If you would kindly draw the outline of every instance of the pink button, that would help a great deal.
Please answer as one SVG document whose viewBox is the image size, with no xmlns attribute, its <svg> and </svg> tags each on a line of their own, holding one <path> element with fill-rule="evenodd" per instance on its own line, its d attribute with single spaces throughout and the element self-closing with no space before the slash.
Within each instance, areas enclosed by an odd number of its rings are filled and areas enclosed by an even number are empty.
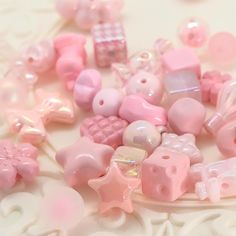
<svg viewBox="0 0 236 236">
<path fill-rule="evenodd" d="M 95 96 L 97 92 L 101 89 L 102 83 L 102 79 L 101 74 L 96 70 L 92 69 L 88 69 L 81 72 L 76 81 L 74 89 L 74 95 L 75 101 L 78 106 L 84 110 L 88 111 L 92 109 L 92 103 Z"/>
<path fill-rule="evenodd" d="M 136 95 L 129 95 L 123 99 L 123 101 L 119 111 L 119 115 L 121 118 L 131 122 L 138 120 L 146 120 L 154 124 L 155 125 L 165 126 L 167 122 L 167 117 L 166 110 L 160 106 L 156 106 L 152 105 L 142 98 Z"/>
</svg>

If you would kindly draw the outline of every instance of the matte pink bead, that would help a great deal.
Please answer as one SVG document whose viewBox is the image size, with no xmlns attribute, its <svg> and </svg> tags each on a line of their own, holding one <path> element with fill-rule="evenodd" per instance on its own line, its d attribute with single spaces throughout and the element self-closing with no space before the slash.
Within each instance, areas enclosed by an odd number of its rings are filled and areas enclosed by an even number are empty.
<svg viewBox="0 0 236 236">
<path fill-rule="evenodd" d="M 160 104 L 162 99 L 163 93 L 163 86 L 161 81 L 158 77 L 153 74 L 144 71 L 140 71 L 129 79 L 126 86 L 126 93 L 129 95 L 134 94 L 140 96 L 146 100 L 148 102 L 154 105 Z"/>
<path fill-rule="evenodd" d="M 80 0 L 56 0 L 56 8 L 60 15 L 66 19 L 70 20 L 71 19 L 75 16 L 78 9 L 79 3 Z"/>
<path fill-rule="evenodd" d="M 92 109 L 92 103 L 95 96 L 102 86 L 102 78 L 100 72 L 96 70 L 92 69 L 86 69 L 81 72 L 77 79 L 75 83 L 74 90 L 74 98 L 76 103 L 80 108 L 84 110 L 89 111 Z"/>
<path fill-rule="evenodd" d="M 195 135 L 199 135 L 203 126 L 204 121 L 206 114 L 206 110 L 204 106 L 199 102 L 194 99 L 190 98 L 184 98 L 177 100 L 171 107 L 168 112 L 168 119 L 170 127 L 172 128 L 175 133 L 179 134 L 190 133 Z"/>
<path fill-rule="evenodd" d="M 180 27 L 179 32 L 179 36 L 181 40 L 186 46 L 195 47 L 201 47 L 205 44 L 208 39 L 209 35 L 208 28 L 206 24 L 203 20 L 200 19 L 195 17 L 191 17 L 183 22 Z"/>
<path fill-rule="evenodd" d="M 225 65 L 234 63 L 236 59 L 236 37 L 232 34 L 228 32 L 220 32 L 215 34 L 210 38 L 208 46 L 208 53 L 212 61 L 217 64 L 221 65 Z"/>
<path fill-rule="evenodd" d="M 98 115 L 93 117 L 85 119 L 81 124 L 80 126 L 80 130 L 81 136 L 86 136 L 88 137 L 95 142 L 98 143 L 109 145 L 115 148 L 121 145 L 122 143 L 122 139 L 123 133 L 128 124 L 128 122 L 119 118 L 115 116 L 105 117 Z"/>
<path fill-rule="evenodd" d="M 146 120 L 150 122 L 155 125 L 161 126 L 165 126 L 167 123 L 167 117 L 166 110 L 160 106 L 156 106 L 152 105 L 142 98 L 136 95 L 129 95 L 123 99 L 123 101 L 119 111 L 119 115 L 121 118 L 131 122 L 139 120 Z"/>
<path fill-rule="evenodd" d="M 122 102 L 123 97 L 122 93 L 118 90 L 113 88 L 105 88 L 103 89 L 102 89 L 95 95 L 92 106 L 93 107 L 93 111 L 95 114 L 96 115 L 101 115 L 106 117 L 113 116 L 117 116 Z"/>
<path fill-rule="evenodd" d="M 188 178 L 188 174 L 190 166 L 190 162 L 189 158 L 185 154 L 173 151 L 169 149 L 163 148 L 157 148 L 153 154 L 148 158 L 143 161 L 141 172 L 142 190 L 144 194 L 148 197 L 155 199 L 159 201 L 174 201 L 184 194 L 188 189 L 189 184 Z"/>
<path fill-rule="evenodd" d="M 162 57 L 163 66 L 164 66 L 166 73 L 170 73 L 175 72 L 181 70 L 189 70 L 193 72 L 199 77 L 200 77 L 201 73 L 201 68 L 199 59 L 195 52 L 192 49 L 188 48 L 182 48 L 178 49 L 168 50 Z"/>
<path fill-rule="evenodd" d="M 229 158 L 235 156 L 236 156 L 236 121 L 231 121 L 233 122 L 230 122 L 220 128 L 216 135 L 216 144 L 219 149 L 224 156 Z"/>
<path fill-rule="evenodd" d="M 68 90 L 72 90 L 74 87 L 75 81 L 79 74 L 84 68 L 85 67 L 86 55 L 85 47 L 86 41 L 85 37 L 81 35 L 73 34 L 65 34 L 67 35 L 62 35 L 57 37 L 54 41 L 54 45 L 58 55 L 58 59 L 56 65 L 56 71 L 60 79 L 65 83 L 66 87 Z"/>
<path fill-rule="evenodd" d="M 178 71 L 170 73 L 165 75 L 164 79 L 164 83 L 167 94 L 167 100 L 169 105 L 173 104 L 176 101 L 181 98 L 187 97 L 195 99 L 199 101 L 201 101 L 201 92 L 200 83 L 195 73 L 190 70 L 180 70 L 182 71 Z"/>
<path fill-rule="evenodd" d="M 108 23 L 104 24 L 99 24 L 93 27 L 92 32 L 92 33 L 94 48 L 95 59 L 98 66 L 103 67 L 107 67 L 111 65 L 113 63 L 125 63 L 127 59 L 127 50 L 125 34 L 123 27 L 120 23 Z"/>
<path fill-rule="evenodd" d="M 130 124 L 125 130 L 123 134 L 123 144 L 127 146 L 130 146 L 142 149 L 146 151 L 150 154 L 152 153 L 155 148 L 159 145 L 161 141 L 161 137 L 160 133 L 156 127 L 151 123 L 147 121 L 143 120 L 139 120 Z"/>
</svg>

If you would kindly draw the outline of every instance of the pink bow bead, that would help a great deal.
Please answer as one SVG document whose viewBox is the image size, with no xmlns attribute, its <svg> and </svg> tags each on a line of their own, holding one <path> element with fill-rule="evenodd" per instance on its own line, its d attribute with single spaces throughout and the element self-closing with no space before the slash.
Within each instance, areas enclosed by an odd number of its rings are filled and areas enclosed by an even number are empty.
<svg viewBox="0 0 236 236">
<path fill-rule="evenodd" d="M 14 144 L 9 140 L 2 140 L 0 143 L 0 187 L 4 189 L 8 189 L 14 186 L 18 178 L 22 178 L 26 182 L 32 182 L 39 173 L 39 165 L 36 159 L 38 155 L 38 151 L 35 147 L 30 144 L 26 143 L 18 145 Z"/>
</svg>

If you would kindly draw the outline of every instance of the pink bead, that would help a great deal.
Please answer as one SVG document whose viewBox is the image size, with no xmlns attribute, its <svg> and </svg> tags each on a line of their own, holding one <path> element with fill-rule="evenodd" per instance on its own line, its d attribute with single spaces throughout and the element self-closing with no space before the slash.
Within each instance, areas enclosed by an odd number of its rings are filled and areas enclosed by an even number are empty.
<svg viewBox="0 0 236 236">
<path fill-rule="evenodd" d="M 205 22 L 200 19 L 193 17 L 191 17 L 183 22 L 180 27 L 179 32 L 179 36 L 182 42 L 187 46 L 194 47 L 199 48 L 197 47 L 202 47 L 206 42 L 208 39 L 209 35 L 208 28 Z"/>
<path fill-rule="evenodd" d="M 163 54 L 172 49 L 173 49 L 173 45 L 172 44 L 169 40 L 163 38 L 159 38 L 155 41 L 154 45 L 154 49 L 156 54 L 159 56 L 163 55 Z"/>
<path fill-rule="evenodd" d="M 128 124 L 128 122 L 119 118 L 115 116 L 105 117 L 98 115 L 93 117 L 85 119 L 81 124 L 80 126 L 80 130 L 81 136 L 86 136 L 88 137 L 95 142 L 98 143 L 109 145 L 115 148 L 121 145 L 122 143 L 122 136 L 124 131 Z"/>
<path fill-rule="evenodd" d="M 225 65 L 234 63 L 236 59 L 236 40 L 235 36 L 230 33 L 226 32 L 220 32 L 215 34 L 210 38 L 208 46 L 208 53 L 212 61 L 217 64 L 221 65 Z"/>
<path fill-rule="evenodd" d="M 75 81 L 79 74 L 84 68 L 85 67 L 86 55 L 85 47 L 86 41 L 85 37 L 81 35 L 73 34 L 65 34 L 67 35 L 62 35 L 57 37 L 54 42 L 54 45 L 58 55 L 58 59 L 56 65 L 56 71 L 60 79 L 65 83 L 66 87 L 68 90 L 72 90 L 74 87 Z"/>
<path fill-rule="evenodd" d="M 123 136 L 123 144 L 127 146 L 135 147 L 146 151 L 150 154 L 152 153 L 155 148 L 159 145 L 161 141 L 161 137 L 160 133 L 156 127 L 151 123 L 147 121 L 143 120 L 139 120 L 130 124 L 125 130 Z"/>
<path fill-rule="evenodd" d="M 199 101 L 201 101 L 201 92 L 200 83 L 196 75 L 196 74 L 189 70 L 180 70 L 182 71 L 178 71 L 170 73 L 165 75 L 164 79 L 164 83 L 167 94 L 167 100 L 169 105 L 173 104 L 176 101 L 181 98 L 187 97 L 195 99 Z"/>
<path fill-rule="evenodd" d="M 77 79 L 75 83 L 74 92 L 74 98 L 77 105 L 82 109 L 86 111 L 90 111 L 92 108 L 92 103 L 95 96 L 102 86 L 102 78 L 100 72 L 96 70 L 92 69 L 86 69 L 81 72 Z"/>
<path fill-rule="evenodd" d="M 56 159 L 60 165 L 64 168 L 64 174 L 66 182 L 71 186 L 79 186 L 87 184 L 88 180 L 99 177 L 105 174 L 108 167 L 114 150 L 109 146 L 95 143 L 88 138 L 84 137 L 79 139 L 76 143 L 59 151 L 56 155 Z"/>
<path fill-rule="evenodd" d="M 56 8 L 60 15 L 66 19 L 70 20 L 71 19 L 74 17 L 78 9 L 79 0 L 56 0 Z"/>
<path fill-rule="evenodd" d="M 189 70 L 193 72 L 199 77 L 200 77 L 201 73 L 201 68 L 199 59 L 196 54 L 192 49 L 188 48 L 182 48 L 178 49 L 168 50 L 162 57 L 162 62 L 166 73 L 170 73 L 175 72 L 181 70 Z"/>
<path fill-rule="evenodd" d="M 175 133 L 179 134 L 190 133 L 195 135 L 199 135 L 201 132 L 206 114 L 206 110 L 204 106 L 199 102 L 194 99 L 190 98 L 183 98 L 178 100 L 171 106 L 171 107 L 168 112 L 168 119 L 170 127 L 172 128 Z"/>
<path fill-rule="evenodd" d="M 188 174 L 190 166 L 190 162 L 188 156 L 182 153 L 176 152 L 172 150 L 164 148 L 157 148 L 153 154 L 150 157 L 143 161 L 141 172 L 142 190 L 145 196 L 155 199 L 159 201 L 174 201 L 184 194 L 188 189 Z"/>
<path fill-rule="evenodd" d="M 146 100 L 148 102 L 154 105 L 160 104 L 162 99 L 163 93 L 163 86 L 161 80 L 156 76 L 150 73 L 144 71 L 140 71 L 129 79 L 126 86 L 126 92 L 129 96 L 130 95 L 134 94 L 140 96 Z"/>
<path fill-rule="evenodd" d="M 122 63 L 126 62 L 127 58 L 127 51 L 126 40 L 124 31 L 123 26 L 119 23 L 108 23 L 104 24 L 99 24 L 93 27 L 92 32 L 93 41 L 94 45 L 94 49 L 95 59 L 98 66 L 103 67 L 107 67 L 116 62 Z"/>
<path fill-rule="evenodd" d="M 236 156 L 236 121 L 233 121 L 228 123 L 219 129 L 216 136 L 216 144 L 219 149 L 224 156 L 229 158 L 235 156 Z"/>
<path fill-rule="evenodd" d="M 92 106 L 93 108 L 93 112 L 97 115 L 101 115 L 106 117 L 113 116 L 117 116 L 122 102 L 123 97 L 122 93 L 118 90 L 113 88 L 106 88 L 102 89 L 95 95 Z"/>
<path fill-rule="evenodd" d="M 121 118 L 131 122 L 138 120 L 146 120 L 154 124 L 155 125 L 165 126 L 167 122 L 167 116 L 166 111 L 164 108 L 157 106 L 152 105 L 147 102 L 142 98 L 136 95 L 129 95 L 123 99 L 123 101 L 119 111 L 119 115 Z"/>
</svg>

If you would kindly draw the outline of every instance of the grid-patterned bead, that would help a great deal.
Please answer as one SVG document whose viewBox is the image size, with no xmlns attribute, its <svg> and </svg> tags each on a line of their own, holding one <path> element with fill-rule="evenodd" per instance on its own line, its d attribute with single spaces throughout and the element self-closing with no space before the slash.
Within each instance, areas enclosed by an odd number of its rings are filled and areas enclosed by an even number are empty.
<svg viewBox="0 0 236 236">
<path fill-rule="evenodd" d="M 104 24 L 99 24 L 94 26 L 92 30 L 92 35 L 94 44 L 94 48 L 95 58 L 97 65 L 101 67 L 107 67 L 111 65 L 113 63 L 125 63 L 127 59 L 127 48 L 125 35 L 123 27 L 120 23 L 106 23 Z"/>
</svg>

